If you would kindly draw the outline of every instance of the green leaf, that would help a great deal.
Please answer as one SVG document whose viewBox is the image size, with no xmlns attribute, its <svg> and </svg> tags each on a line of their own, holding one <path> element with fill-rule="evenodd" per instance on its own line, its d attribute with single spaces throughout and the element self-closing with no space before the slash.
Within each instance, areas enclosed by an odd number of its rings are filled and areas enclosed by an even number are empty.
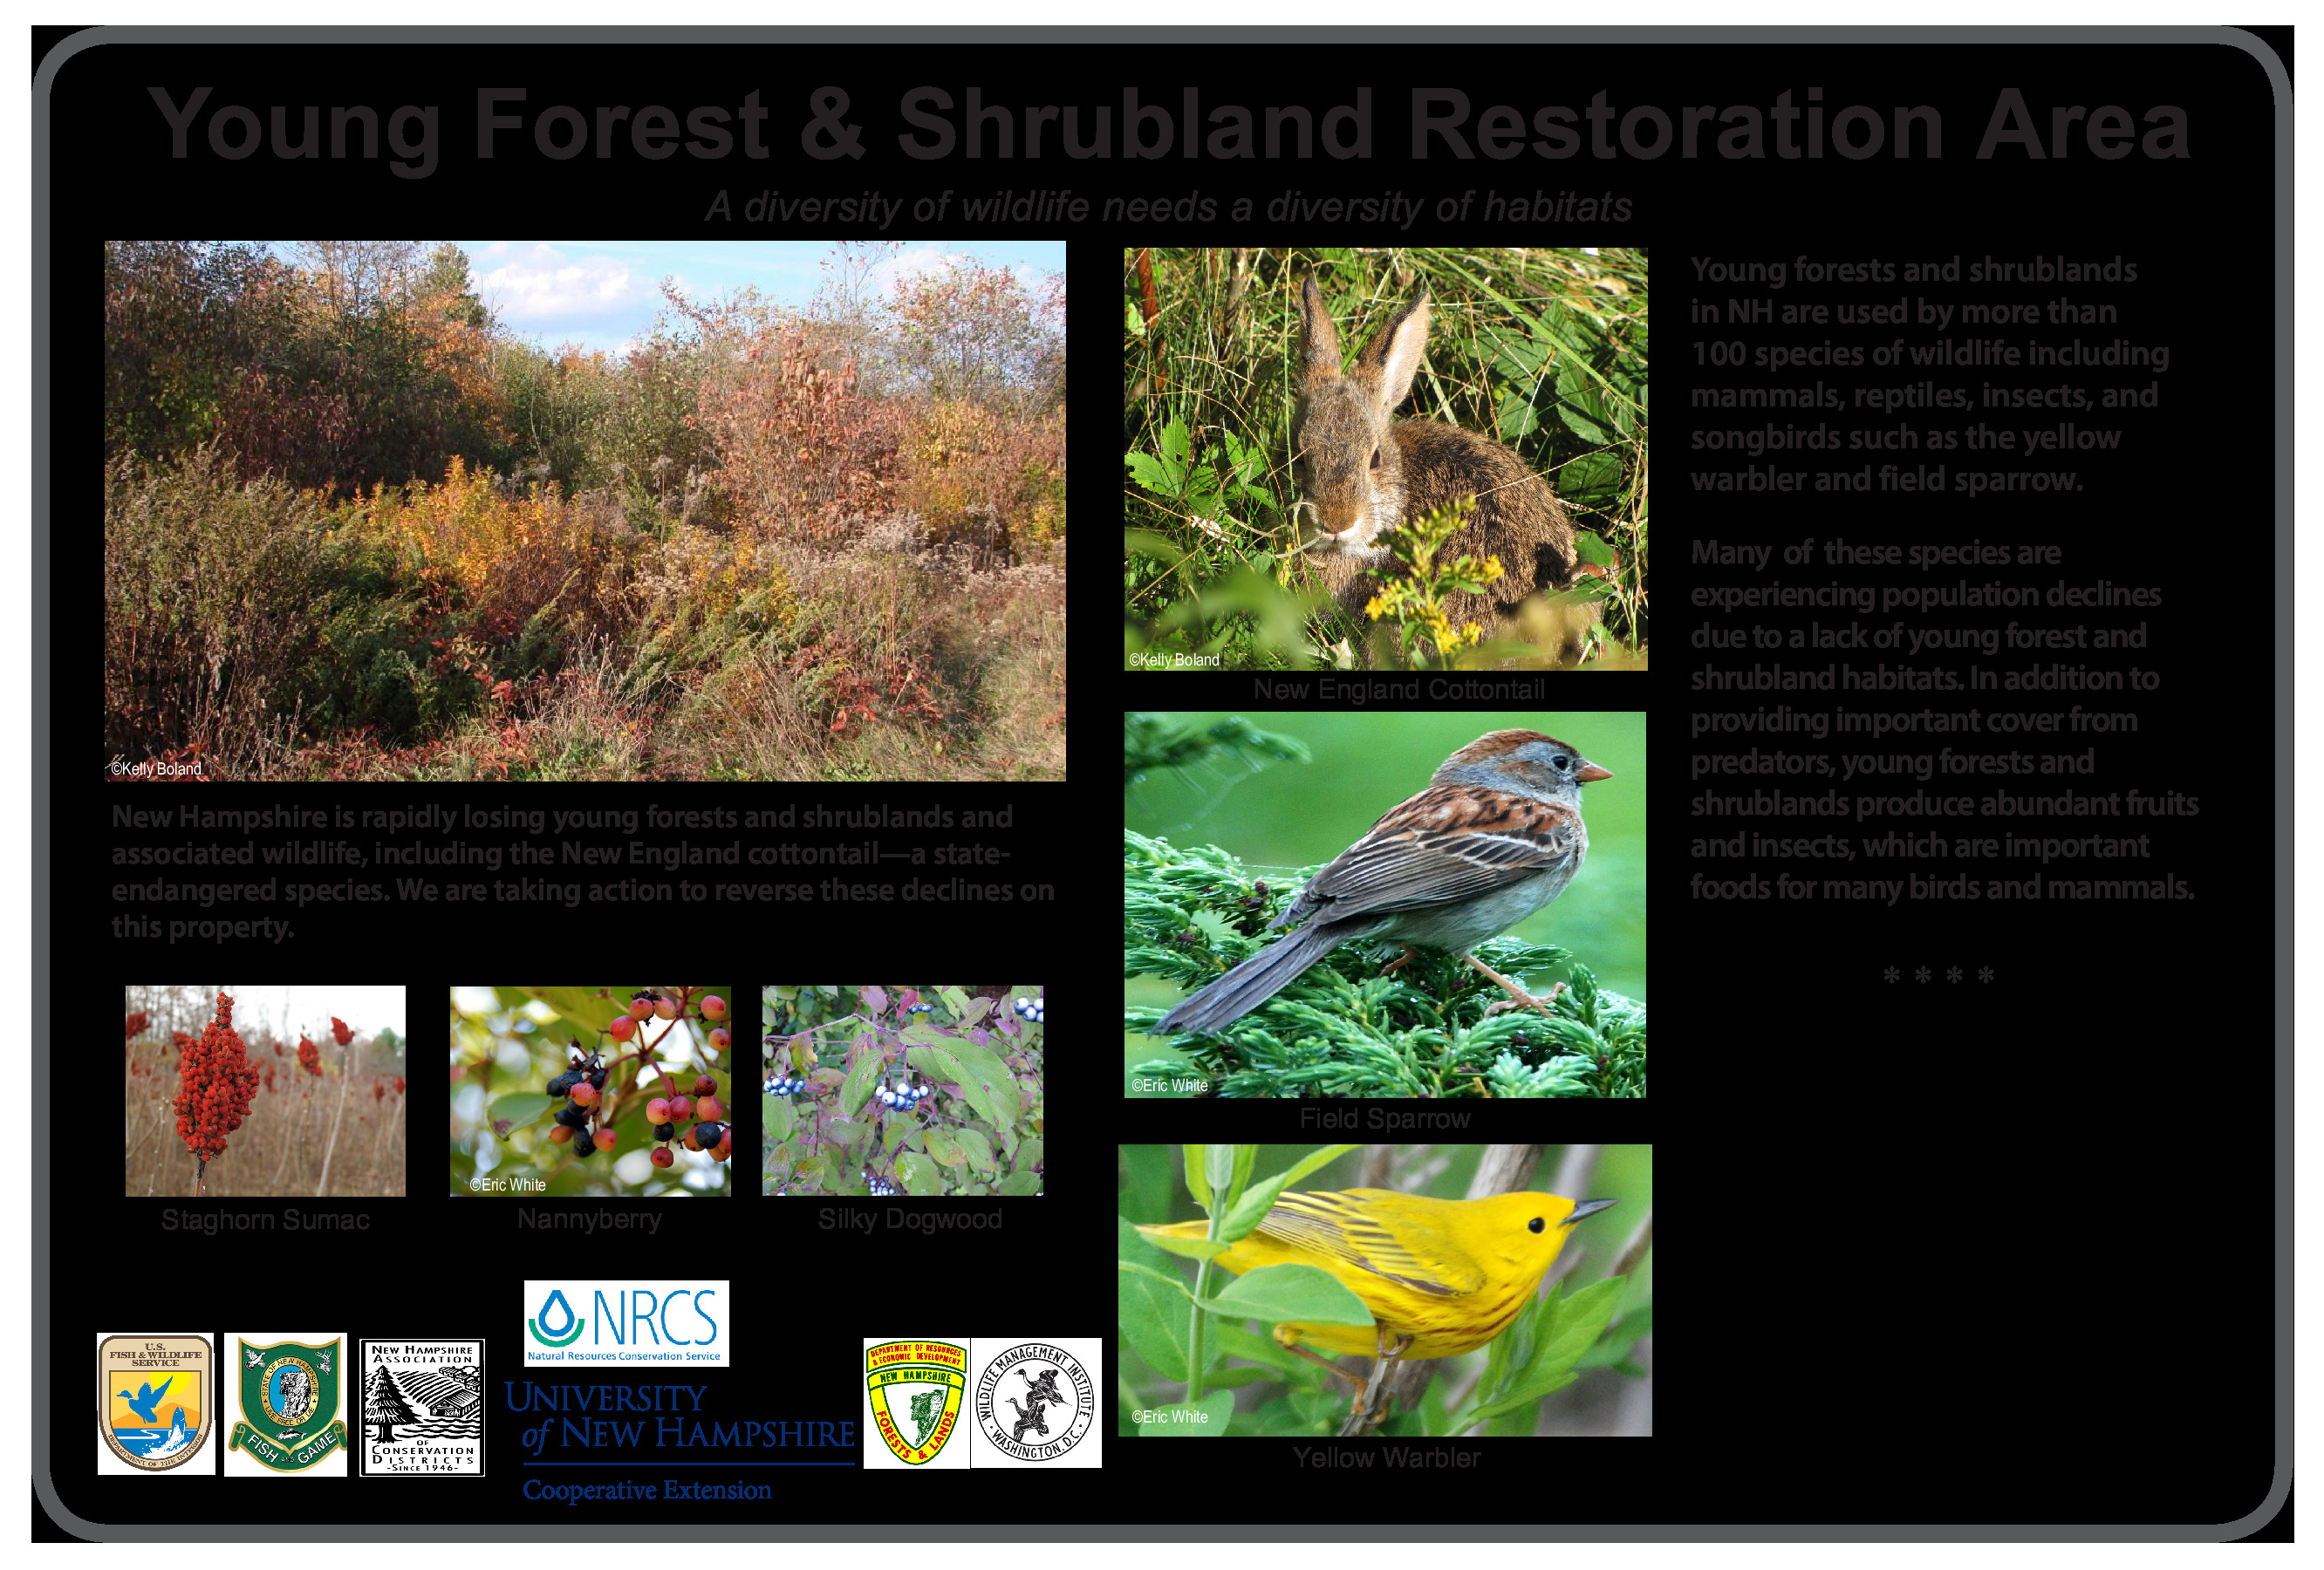
<svg viewBox="0 0 2324 1570">
<path fill-rule="evenodd" d="M 778 1142 L 788 1140 L 795 1131 L 797 1120 L 795 1111 L 788 1097 L 762 1096 L 762 1117 L 769 1134 Z"/>
<path fill-rule="evenodd" d="M 599 989 L 576 987 L 524 987 L 514 989 L 543 1003 L 555 1011 L 579 1036 L 584 1051 L 595 1051 L 600 1044 L 599 1033 L 622 1008 L 608 998 L 595 996 Z"/>
<path fill-rule="evenodd" d="M 927 1152 L 941 1163 L 949 1166 L 960 1166 L 965 1164 L 967 1159 L 959 1143 L 949 1131 L 940 1126 L 932 1126 L 926 1131 L 926 1144 Z"/>
<path fill-rule="evenodd" d="M 1205 1162 L 1209 1191 L 1221 1205 L 1231 1205 L 1238 1188 L 1235 1182 L 1236 1169 L 1241 1162 L 1240 1152 L 1246 1148 L 1231 1144 L 1213 1143 L 1204 1146 L 1203 1152 Z M 1206 1210 L 1212 1207 L 1205 1202 Z"/>
<path fill-rule="evenodd" d="M 998 1164 L 991 1143 L 982 1128 L 964 1127 L 952 1132 L 954 1139 L 963 1155 L 972 1169 L 981 1173 L 991 1173 Z"/>
<path fill-rule="evenodd" d="M 1041 1175 L 1028 1171 L 1010 1173 L 995 1186 L 995 1193 L 1001 1195 L 1029 1196 L 1036 1194 L 1041 1188 Z"/>
<path fill-rule="evenodd" d="M 1575 1365 L 1578 1369 L 1600 1366 L 1618 1367 L 1628 1360 L 1630 1350 L 1652 1330 L 1653 1306 L 1649 1303 L 1623 1315 Z"/>
<path fill-rule="evenodd" d="M 996 1127 L 1014 1125 L 1019 1107 L 1019 1098 L 1016 1083 L 998 1057 L 989 1050 L 971 1042 L 954 1041 L 930 1048 L 946 1080 L 956 1081 L 975 1110 Z"/>
<path fill-rule="evenodd" d="M 1140 1437 L 1220 1437 L 1225 1435 L 1233 1414 L 1233 1397 L 1231 1391 L 1220 1391 L 1205 1394 L 1198 1402 L 1147 1409 L 1145 1420 L 1138 1427 Z"/>
<path fill-rule="evenodd" d="M 537 1092 L 523 1092 L 507 1095 L 495 1098 L 489 1106 L 488 1116 L 496 1136 L 505 1142 L 514 1129 L 533 1122 L 548 1112 L 562 1099 Z"/>
<path fill-rule="evenodd" d="M 1187 1238 L 1141 1233 L 1145 1241 L 1153 1246 L 1170 1253 L 1198 1260 L 1210 1258 L 1228 1251 L 1232 1244 L 1199 1237 Z"/>
<path fill-rule="evenodd" d="M 1231 1243 L 1240 1239 L 1255 1230 L 1279 1194 L 1290 1184 L 1358 1147 L 1352 1144 L 1320 1147 L 1283 1173 L 1265 1180 L 1246 1192 L 1231 1211 L 1218 1235 Z"/>
<path fill-rule="evenodd" d="M 1185 1310 L 1188 1296 L 1183 1285 L 1171 1277 L 1125 1259 L 1118 1262 L 1117 1309 L 1120 1330 L 1134 1350 L 1166 1378 L 1182 1383 L 1187 1379 L 1189 1318 Z M 1129 1239 L 1120 1245 L 1125 1253 L 1138 1247 L 1135 1235 L 1126 1221 L 1120 1224 Z"/>
<path fill-rule="evenodd" d="M 1209 1184 L 1207 1145 L 1199 1143 L 1187 1143 L 1183 1146 L 1185 1180 L 1190 1193 L 1198 1206 L 1207 1212 L 1213 1208 L 1213 1193 Z"/>
<path fill-rule="evenodd" d="M 1517 1412 L 1573 1382 L 1580 1376 L 1569 1371 L 1545 1379 L 1528 1381 L 1517 1391 L 1500 1400 L 1482 1405 L 1452 1420 L 1456 1426 L 1450 1431 L 1460 1434 L 1478 1423 Z"/>
<path fill-rule="evenodd" d="M 1327 1272 L 1307 1265 L 1282 1264 L 1261 1267 L 1242 1275 L 1202 1306 L 1207 1311 L 1232 1318 L 1256 1318 L 1271 1324 L 1290 1322 L 1331 1326 L 1370 1326 L 1376 1323 L 1371 1313 L 1356 1295 Z"/>
<path fill-rule="evenodd" d="M 854 1064 L 848 1071 L 840 1089 L 840 1108 L 844 1116 L 852 1117 L 869 1101 L 883 1064 L 881 1054 L 875 1051 L 867 1050 L 859 1054 Z"/>
<path fill-rule="evenodd" d="M 1617 1308 L 1625 1279 L 1612 1278 L 1593 1283 L 1551 1305 L 1550 1326 L 1538 1333 L 1540 1344 L 1522 1383 L 1532 1383 L 1545 1376 L 1568 1372 L 1600 1338 Z"/>
</svg>

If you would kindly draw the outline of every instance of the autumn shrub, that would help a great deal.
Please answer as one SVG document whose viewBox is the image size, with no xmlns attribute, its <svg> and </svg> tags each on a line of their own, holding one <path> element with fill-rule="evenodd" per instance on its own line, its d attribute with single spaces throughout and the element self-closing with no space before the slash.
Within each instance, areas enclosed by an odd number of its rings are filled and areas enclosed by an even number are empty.
<svg viewBox="0 0 2324 1570">
<path fill-rule="evenodd" d="M 1046 541 L 1062 536 L 1065 518 L 1065 422 L 1062 407 L 1043 417 L 1007 416 L 988 406 L 958 399 L 929 399 L 917 411 L 905 445 L 908 460 L 901 500 L 927 519 L 933 534 L 941 540 L 987 536 L 997 547 L 1012 550 L 1018 543 Z"/>
<path fill-rule="evenodd" d="M 254 769 L 286 738 L 300 671 L 315 647 L 326 583 L 321 514 L 316 504 L 277 479 L 239 480 L 217 444 L 209 442 L 158 464 L 123 455 L 106 466 L 104 659 L 107 746 L 129 757 L 189 749 L 230 776 Z"/>
<path fill-rule="evenodd" d="M 896 479 L 894 468 L 906 414 L 897 400 L 865 396 L 858 388 L 856 362 L 839 335 L 766 306 L 747 293 L 720 304 L 699 307 L 669 290 L 671 308 L 693 323 L 704 346 L 694 419 L 706 437 L 716 464 L 715 481 L 734 525 L 770 534 L 829 537 L 849 516 L 886 511 Z"/>
</svg>

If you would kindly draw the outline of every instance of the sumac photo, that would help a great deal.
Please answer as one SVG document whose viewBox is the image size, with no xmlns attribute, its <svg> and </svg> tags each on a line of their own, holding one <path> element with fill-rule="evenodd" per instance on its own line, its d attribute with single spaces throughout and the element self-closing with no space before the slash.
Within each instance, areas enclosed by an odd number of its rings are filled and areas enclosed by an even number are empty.
<svg viewBox="0 0 2324 1570">
<path fill-rule="evenodd" d="M 112 780 L 1063 779 L 1065 764 L 1065 298 L 1062 245 L 1008 247 L 1006 262 L 938 244 L 107 241 L 105 246 L 105 762 Z"/>
</svg>

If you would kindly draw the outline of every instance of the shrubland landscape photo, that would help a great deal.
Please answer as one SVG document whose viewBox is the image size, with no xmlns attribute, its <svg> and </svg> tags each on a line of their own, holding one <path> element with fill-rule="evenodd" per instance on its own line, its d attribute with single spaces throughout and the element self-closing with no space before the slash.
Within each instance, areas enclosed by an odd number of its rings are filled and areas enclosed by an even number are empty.
<svg viewBox="0 0 2324 1570">
<path fill-rule="evenodd" d="M 134 241 L 105 244 L 104 666 L 107 777 L 118 780 L 1063 780 L 1065 751 L 1065 291 L 1062 246 L 983 256 L 945 244 Z"/>
</svg>

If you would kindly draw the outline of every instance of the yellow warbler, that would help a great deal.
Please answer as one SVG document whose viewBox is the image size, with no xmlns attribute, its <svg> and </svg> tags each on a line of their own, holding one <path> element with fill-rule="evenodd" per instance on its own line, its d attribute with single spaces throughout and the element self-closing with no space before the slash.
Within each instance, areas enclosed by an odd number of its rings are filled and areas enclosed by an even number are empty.
<svg viewBox="0 0 2324 1570">
<path fill-rule="evenodd" d="M 1380 1189 L 1360 1189 L 1337 1192 L 1282 1194 L 1257 1228 L 1214 1261 L 1236 1274 L 1266 1265 L 1295 1263 L 1323 1269 L 1346 1286 L 1371 1310 L 1378 1327 L 1283 1324 L 1275 1327 L 1275 1340 L 1295 1352 L 1302 1340 L 1340 1354 L 1434 1358 L 1466 1353 L 1488 1343 L 1508 1327 L 1528 1304 L 1574 1223 L 1617 1202 L 1607 1198 L 1581 1202 L 1530 1190 L 1466 1200 L 1441 1200 Z M 1139 1227 L 1145 1234 L 1182 1238 L 1204 1238 L 1206 1221 Z"/>
</svg>

